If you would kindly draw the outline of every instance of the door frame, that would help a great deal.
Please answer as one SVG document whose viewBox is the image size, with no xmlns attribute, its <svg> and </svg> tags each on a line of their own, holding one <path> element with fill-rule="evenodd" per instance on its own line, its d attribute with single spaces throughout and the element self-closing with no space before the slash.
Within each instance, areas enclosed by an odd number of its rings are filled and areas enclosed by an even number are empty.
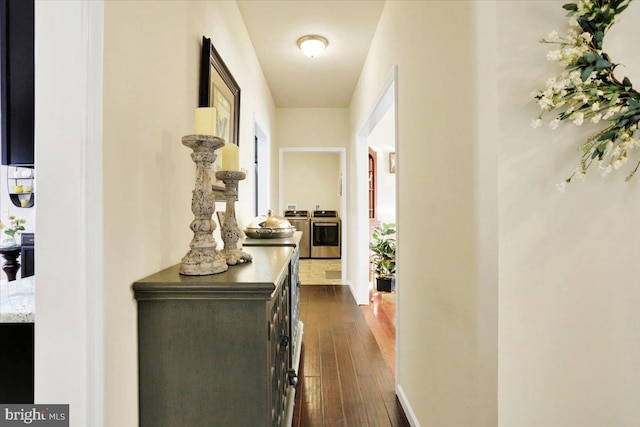
<svg viewBox="0 0 640 427">
<path fill-rule="evenodd" d="M 347 200 L 346 185 L 346 147 L 284 147 L 279 149 L 279 159 L 278 168 L 279 176 L 278 181 L 279 185 L 278 192 L 278 205 L 282 213 L 285 209 L 283 190 L 284 171 L 283 173 L 284 157 L 284 153 L 335 153 L 339 154 L 341 179 L 339 187 L 340 197 L 341 227 L 341 280 L 343 284 L 349 284 L 347 277 L 347 260 L 348 246 L 346 238 L 348 230 Z"/>
<path fill-rule="evenodd" d="M 369 267 L 369 232 L 368 209 L 368 137 L 390 108 L 394 108 L 396 159 L 396 177 L 395 181 L 396 193 L 396 231 L 400 228 L 399 220 L 399 206 L 398 202 L 399 192 L 399 176 L 400 172 L 399 157 L 398 130 L 397 73 L 397 66 L 394 65 L 368 115 L 365 121 L 360 127 L 356 137 L 355 155 L 356 171 L 355 177 L 356 193 L 355 213 L 356 217 L 355 234 L 356 238 L 355 245 L 355 290 L 352 286 L 352 292 L 358 304 L 363 305 L 369 305 L 369 281 L 368 277 Z M 397 263 L 396 277 L 399 284 L 400 270 L 400 263 Z M 396 255 L 399 260 L 400 246 L 398 240 Z M 396 233 L 396 239 L 400 233 Z M 399 311 L 399 300 L 397 304 Z"/>
</svg>

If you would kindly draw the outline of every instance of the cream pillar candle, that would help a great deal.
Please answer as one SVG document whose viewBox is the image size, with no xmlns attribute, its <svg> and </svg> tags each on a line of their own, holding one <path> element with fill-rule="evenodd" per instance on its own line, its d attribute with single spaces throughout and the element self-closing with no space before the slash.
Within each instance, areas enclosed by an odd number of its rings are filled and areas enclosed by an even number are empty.
<svg viewBox="0 0 640 427">
<path fill-rule="evenodd" d="M 216 116 L 217 110 L 213 107 L 203 107 L 195 109 L 195 135 L 204 135 L 217 136 L 216 129 Z"/>
<path fill-rule="evenodd" d="M 221 151 L 222 161 L 222 171 L 239 171 L 239 147 L 232 143 L 226 142 Z"/>
</svg>

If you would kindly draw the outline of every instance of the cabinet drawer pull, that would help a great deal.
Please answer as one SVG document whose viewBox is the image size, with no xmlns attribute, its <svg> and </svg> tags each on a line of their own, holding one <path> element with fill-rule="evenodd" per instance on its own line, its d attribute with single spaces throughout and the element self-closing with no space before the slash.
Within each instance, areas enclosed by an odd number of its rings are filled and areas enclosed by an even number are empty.
<svg viewBox="0 0 640 427">
<path fill-rule="evenodd" d="M 281 344 L 283 348 L 286 348 L 288 346 L 290 338 L 287 336 L 283 336 L 281 340 Z"/>
<path fill-rule="evenodd" d="M 296 387 L 298 382 L 298 377 L 296 371 L 292 369 L 291 368 L 288 372 L 288 380 L 290 385 L 294 387 Z"/>
</svg>

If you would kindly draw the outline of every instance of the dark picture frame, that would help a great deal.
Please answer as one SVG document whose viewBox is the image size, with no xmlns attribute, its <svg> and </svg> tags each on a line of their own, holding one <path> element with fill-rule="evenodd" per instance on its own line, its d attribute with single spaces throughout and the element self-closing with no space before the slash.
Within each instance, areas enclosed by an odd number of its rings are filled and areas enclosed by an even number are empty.
<svg viewBox="0 0 640 427">
<path fill-rule="evenodd" d="M 231 143 L 239 146 L 240 104 L 240 87 L 212 43 L 210 39 L 203 36 L 202 45 L 200 78 L 199 91 L 199 107 L 217 107 L 217 134 L 224 139 L 226 143 Z M 219 195 L 224 193 L 224 184 L 213 176 L 215 181 L 213 185 L 214 192 Z M 213 166 L 213 174 L 221 169 L 221 159 L 219 154 Z"/>
</svg>

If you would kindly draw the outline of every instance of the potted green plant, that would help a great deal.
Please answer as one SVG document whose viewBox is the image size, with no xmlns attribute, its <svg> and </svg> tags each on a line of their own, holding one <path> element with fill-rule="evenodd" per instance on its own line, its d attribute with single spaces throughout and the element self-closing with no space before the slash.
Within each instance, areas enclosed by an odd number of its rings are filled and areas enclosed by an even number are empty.
<svg viewBox="0 0 640 427">
<path fill-rule="evenodd" d="M 396 252 L 396 242 L 395 235 L 396 231 L 395 224 L 391 223 L 384 223 L 380 226 L 374 227 L 370 244 L 370 249 L 372 253 L 372 259 L 376 276 L 376 289 L 379 291 L 390 292 L 395 290 Z"/>
<path fill-rule="evenodd" d="M 9 247 L 18 245 L 18 242 L 16 240 L 16 234 L 20 232 L 25 230 L 24 224 L 26 223 L 26 220 L 22 218 L 18 218 L 12 215 L 8 217 L 10 222 L 10 226 L 5 226 L 0 220 L 0 230 L 4 229 L 4 234 L 7 236 L 3 236 L 0 240 L 0 247 Z"/>
</svg>

